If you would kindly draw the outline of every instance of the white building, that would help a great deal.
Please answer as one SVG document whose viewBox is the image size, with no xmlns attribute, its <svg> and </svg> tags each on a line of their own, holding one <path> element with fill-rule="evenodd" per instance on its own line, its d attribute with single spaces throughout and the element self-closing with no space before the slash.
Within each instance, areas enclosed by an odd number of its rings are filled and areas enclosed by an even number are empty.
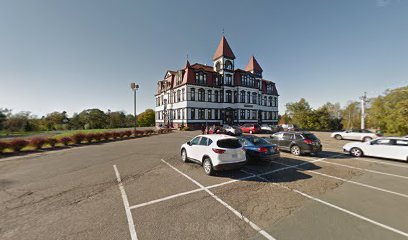
<svg viewBox="0 0 408 240">
<path fill-rule="evenodd" d="M 186 65 L 180 70 L 176 71 L 167 71 L 163 80 L 158 81 L 157 90 L 155 95 L 156 101 L 155 114 L 156 112 L 156 126 L 167 126 L 176 128 L 183 125 L 196 129 L 200 128 L 202 124 L 214 125 L 252 123 L 260 123 L 277 124 L 278 120 L 278 92 L 274 82 L 262 78 L 263 71 L 254 56 L 251 57 L 249 62 L 244 70 L 236 68 L 234 62 L 235 56 L 224 36 L 223 36 L 213 57 L 213 67 L 197 63 L 192 65 L 187 61 Z"/>
</svg>

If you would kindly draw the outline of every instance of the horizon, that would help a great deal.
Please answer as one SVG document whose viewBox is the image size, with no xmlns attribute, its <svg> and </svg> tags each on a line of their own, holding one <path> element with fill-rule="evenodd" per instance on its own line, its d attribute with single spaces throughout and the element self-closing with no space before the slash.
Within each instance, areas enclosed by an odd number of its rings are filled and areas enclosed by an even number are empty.
<svg viewBox="0 0 408 240">
<path fill-rule="evenodd" d="M 133 115 L 133 94 L 130 88 L 130 82 L 139 83 L 137 110 L 138 114 L 149 108 L 154 109 L 156 84 L 162 79 L 166 71 L 180 69 L 185 63 L 187 55 L 191 64 L 198 63 L 213 65 L 211 60 L 223 31 L 236 57 L 236 68 L 244 68 L 253 53 L 264 71 L 264 78 L 275 82 L 279 93 L 279 114 L 284 113 L 286 103 L 298 101 L 304 97 L 314 109 L 327 102 L 338 103 L 343 107 L 350 101 L 356 101 L 365 91 L 369 97 L 376 97 L 388 90 L 408 85 L 408 63 L 408 34 L 407 17 L 408 2 L 369 0 L 359 2 L 345 1 L 330 3 L 318 0 L 310 2 L 271 2 L 230 4 L 226 2 L 214 4 L 200 5 L 199 14 L 195 5 L 187 1 L 167 2 L 126 2 L 119 4 L 108 1 L 76 1 L 64 2 L 42 1 L 0 2 L 0 27 L 4 36 L 0 40 L 0 51 L 3 57 L 0 61 L 0 83 L 2 87 L 0 98 L 0 107 L 12 109 L 13 113 L 29 111 L 38 116 L 55 111 L 66 111 L 69 116 L 89 108 L 98 108 L 104 111 L 123 111 Z M 216 16 L 227 14 L 229 21 L 220 21 Z M 171 14 L 179 11 L 183 14 Z"/>
</svg>

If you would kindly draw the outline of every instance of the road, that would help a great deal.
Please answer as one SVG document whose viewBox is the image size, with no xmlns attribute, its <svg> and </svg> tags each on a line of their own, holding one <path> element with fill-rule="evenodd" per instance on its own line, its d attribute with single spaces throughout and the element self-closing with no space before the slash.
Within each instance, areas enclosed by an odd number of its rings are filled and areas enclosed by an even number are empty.
<svg viewBox="0 0 408 240">
<path fill-rule="evenodd" d="M 295 157 L 287 153 L 282 153 L 280 161 L 269 164 L 248 165 L 242 170 L 223 172 L 214 177 L 206 176 L 199 165 L 191 163 L 181 163 L 179 156 L 180 144 L 194 137 L 198 132 L 175 132 L 175 133 L 81 147 L 38 155 L 30 155 L 0 160 L 0 239 L 201 239 L 408 239 L 408 163 L 370 158 L 356 159 L 342 153 L 341 146 L 347 142 L 328 138 L 328 133 L 316 133 L 324 145 L 324 152 L 317 156 Z"/>
</svg>

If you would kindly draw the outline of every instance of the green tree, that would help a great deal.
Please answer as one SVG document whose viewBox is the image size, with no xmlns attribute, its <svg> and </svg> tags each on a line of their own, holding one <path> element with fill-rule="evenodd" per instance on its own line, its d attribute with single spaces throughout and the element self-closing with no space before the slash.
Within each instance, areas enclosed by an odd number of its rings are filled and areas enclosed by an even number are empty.
<svg viewBox="0 0 408 240">
<path fill-rule="evenodd" d="M 301 98 L 299 102 L 291 103 L 287 103 L 286 106 L 286 113 L 290 118 L 292 122 L 292 123 L 297 125 L 301 128 L 310 128 L 310 118 L 312 113 L 312 109 L 307 101 L 303 98 Z"/>
<path fill-rule="evenodd" d="M 143 127 L 149 127 L 154 126 L 155 122 L 155 114 L 154 110 L 150 109 L 146 109 L 145 111 L 137 116 L 137 122 L 138 126 Z"/>
<path fill-rule="evenodd" d="M 0 131 L 4 129 L 5 126 L 4 125 L 8 117 L 11 112 L 12 111 L 6 108 L 0 108 Z"/>
<path fill-rule="evenodd" d="M 22 131 L 26 131 L 31 129 L 31 127 L 29 123 L 29 120 L 30 112 L 18 112 L 20 113 L 10 115 L 5 123 L 5 128 L 6 130 L 11 132 Z"/>
<path fill-rule="evenodd" d="M 361 114 L 360 103 L 358 102 L 350 102 L 345 108 L 342 113 L 342 117 L 341 124 L 342 124 L 344 128 L 348 129 L 355 128 L 360 128 L 361 120 Z"/>
<path fill-rule="evenodd" d="M 79 122 L 84 129 L 102 129 L 107 128 L 108 124 L 107 119 L 107 115 L 102 111 L 98 109 L 89 109 L 82 111 L 79 115 Z"/>
</svg>

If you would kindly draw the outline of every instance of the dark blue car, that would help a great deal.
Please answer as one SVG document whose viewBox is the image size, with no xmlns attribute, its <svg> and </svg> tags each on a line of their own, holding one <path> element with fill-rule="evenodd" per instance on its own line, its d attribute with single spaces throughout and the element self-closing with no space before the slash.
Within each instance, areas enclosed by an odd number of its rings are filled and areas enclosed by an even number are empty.
<svg viewBox="0 0 408 240">
<path fill-rule="evenodd" d="M 280 157 L 280 154 L 278 146 L 269 142 L 262 138 L 256 136 L 250 135 L 239 136 L 238 138 L 243 147 L 246 152 L 247 161 L 269 161 L 274 160 Z"/>
</svg>

